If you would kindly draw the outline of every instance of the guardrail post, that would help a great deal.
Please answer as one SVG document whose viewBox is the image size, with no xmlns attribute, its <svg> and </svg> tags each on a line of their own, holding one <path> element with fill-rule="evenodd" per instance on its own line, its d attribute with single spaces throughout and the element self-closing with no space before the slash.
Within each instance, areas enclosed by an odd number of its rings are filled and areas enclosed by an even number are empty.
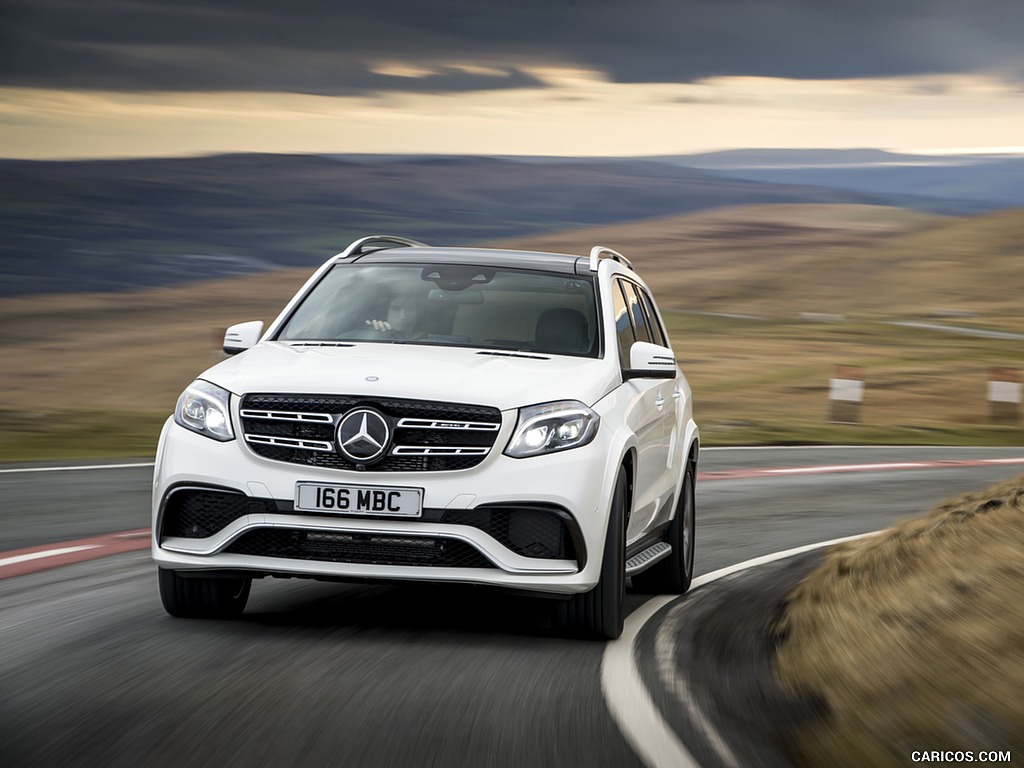
<svg viewBox="0 0 1024 768">
<path fill-rule="evenodd" d="M 988 398 L 990 406 L 990 421 L 995 424 L 1018 425 L 1020 406 L 1022 396 L 1022 387 L 1018 370 L 1002 367 L 994 367 L 989 370 L 988 393 Z"/>
<path fill-rule="evenodd" d="M 864 380 L 863 369 L 857 366 L 841 365 L 836 365 L 830 383 L 830 400 L 829 421 L 835 423 L 855 424 L 860 422 L 860 413 L 864 390 Z"/>
</svg>

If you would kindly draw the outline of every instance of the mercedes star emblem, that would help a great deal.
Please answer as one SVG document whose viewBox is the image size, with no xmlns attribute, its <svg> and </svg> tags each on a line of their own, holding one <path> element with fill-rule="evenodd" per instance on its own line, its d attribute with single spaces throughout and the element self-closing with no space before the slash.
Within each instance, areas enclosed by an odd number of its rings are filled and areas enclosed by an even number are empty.
<svg viewBox="0 0 1024 768">
<path fill-rule="evenodd" d="M 348 412 L 339 423 L 337 433 L 337 441 L 340 452 L 347 458 L 356 463 L 365 463 L 375 461 L 384 455 L 389 443 L 391 430 L 385 418 L 377 411 L 366 408 L 359 408 Z"/>
</svg>

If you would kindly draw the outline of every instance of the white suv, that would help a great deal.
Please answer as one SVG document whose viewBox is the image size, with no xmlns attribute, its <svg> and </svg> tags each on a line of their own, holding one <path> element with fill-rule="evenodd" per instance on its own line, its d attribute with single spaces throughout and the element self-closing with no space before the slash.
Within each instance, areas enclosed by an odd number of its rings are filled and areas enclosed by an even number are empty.
<svg viewBox="0 0 1024 768">
<path fill-rule="evenodd" d="M 622 632 L 625 581 L 644 591 L 685 592 L 692 576 L 698 439 L 689 385 L 679 369 L 650 291 L 621 254 L 596 246 L 588 256 L 482 249 L 429 247 L 407 239 L 381 235 L 360 239 L 320 267 L 265 332 L 261 321 L 234 326 L 226 333 L 224 350 L 233 356 L 207 370 L 182 394 L 161 435 L 155 468 L 152 547 L 164 609 L 177 617 L 233 616 L 244 610 L 252 579 L 264 576 L 475 583 L 557 596 L 555 622 L 573 634 L 612 639 Z"/>
</svg>

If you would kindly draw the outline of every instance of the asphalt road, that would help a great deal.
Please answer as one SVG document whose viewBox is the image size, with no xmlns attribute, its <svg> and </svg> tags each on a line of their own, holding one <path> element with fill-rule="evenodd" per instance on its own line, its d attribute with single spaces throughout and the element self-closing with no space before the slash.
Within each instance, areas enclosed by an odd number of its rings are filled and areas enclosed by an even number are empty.
<svg viewBox="0 0 1024 768">
<path fill-rule="evenodd" d="M 178 621 L 163 614 L 156 591 L 155 570 L 144 551 L 0 580 L 0 761 L 6 766 L 327 766 L 641 766 L 610 715 L 599 683 L 603 644 L 560 639 L 549 630 L 545 604 L 474 588 L 345 585 L 282 581 L 256 582 L 246 616 L 239 622 Z M 927 508 L 943 498 L 1020 474 L 1022 466 L 948 466 L 920 469 L 726 479 L 709 476 L 698 485 L 697 573 L 703 573 L 776 550 L 877 529 Z M 148 525 L 148 468 L 41 473 L 0 473 L 0 552 Z M 741 469 L 1024 456 L 1024 449 L 840 448 L 706 451 L 701 460 L 702 474 Z M 636 609 L 647 597 L 631 594 L 628 607 Z"/>
</svg>

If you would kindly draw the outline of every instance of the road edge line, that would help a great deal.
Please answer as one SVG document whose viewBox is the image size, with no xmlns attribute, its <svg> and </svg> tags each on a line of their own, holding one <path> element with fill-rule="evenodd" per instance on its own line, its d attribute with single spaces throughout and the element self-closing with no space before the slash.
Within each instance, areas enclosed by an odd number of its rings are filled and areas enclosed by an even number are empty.
<svg viewBox="0 0 1024 768">
<path fill-rule="evenodd" d="M 0 468 L 0 474 L 32 473 L 39 472 L 66 471 L 144 468 L 151 468 L 155 466 L 155 462 L 144 462 L 142 463 L 102 464 L 96 465 L 67 465 L 44 467 L 28 467 Z"/>
<path fill-rule="evenodd" d="M 602 694 L 609 713 L 629 745 L 648 768 L 699 768 L 699 764 L 662 716 L 644 684 L 636 662 L 636 641 L 645 624 L 671 602 L 685 598 L 679 595 L 663 595 L 648 600 L 627 617 L 622 636 L 606 644 L 600 671 Z M 716 570 L 694 579 L 689 593 L 732 574 L 822 548 L 879 534 L 882 531 L 873 531 L 797 547 L 758 557 Z M 702 730 L 709 745 L 724 744 L 707 717 L 694 706 L 689 708 L 696 726 Z"/>
</svg>

